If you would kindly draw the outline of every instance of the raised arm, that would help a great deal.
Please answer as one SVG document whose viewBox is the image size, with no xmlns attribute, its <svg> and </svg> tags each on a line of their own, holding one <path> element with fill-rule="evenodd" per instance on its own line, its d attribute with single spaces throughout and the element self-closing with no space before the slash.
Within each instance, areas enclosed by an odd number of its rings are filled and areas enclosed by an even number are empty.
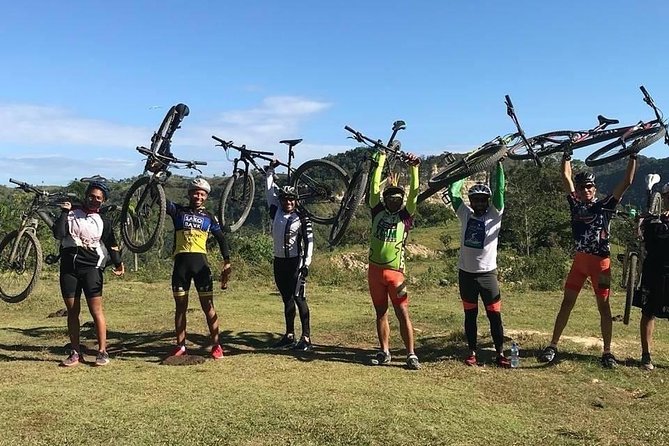
<svg viewBox="0 0 669 446">
<path fill-rule="evenodd" d="M 465 179 L 456 181 L 449 186 L 448 193 L 453 209 L 457 212 L 458 208 L 463 204 L 463 200 L 461 195 L 461 191 L 465 181 Z"/>
<path fill-rule="evenodd" d="M 277 195 L 276 191 L 276 187 L 274 181 L 274 166 L 270 164 L 270 165 L 266 170 L 266 199 L 269 206 L 275 205 L 276 206 L 280 206 L 280 202 Z"/>
<path fill-rule="evenodd" d="M 370 182 L 369 199 L 369 206 L 373 208 L 380 203 L 381 192 L 380 190 L 382 173 L 386 158 L 385 152 L 377 151 L 372 157 L 372 161 L 375 165 L 372 174 L 372 178 Z"/>
<path fill-rule="evenodd" d="M 493 206 L 500 212 L 502 212 L 504 208 L 504 200 L 506 184 L 505 183 L 505 175 L 501 161 L 497 163 L 496 173 L 495 190 L 493 191 L 492 202 Z"/>
<path fill-rule="evenodd" d="M 414 215 L 416 210 L 417 204 L 417 199 L 419 191 L 419 167 L 420 159 L 412 154 L 408 154 L 409 161 L 408 161 L 410 180 L 409 191 L 405 208 L 410 215 Z"/>
<path fill-rule="evenodd" d="M 564 190 L 569 194 L 573 193 L 575 190 L 572 178 L 571 157 L 569 154 L 565 153 L 562 158 L 561 166 L 562 168 L 562 181 Z"/>
<path fill-rule="evenodd" d="M 637 153 L 631 153 L 629 158 L 626 171 L 624 176 L 620 183 L 616 186 L 613 192 L 613 195 L 616 200 L 619 201 L 624 193 L 629 187 L 633 181 L 636 169 Z"/>
</svg>

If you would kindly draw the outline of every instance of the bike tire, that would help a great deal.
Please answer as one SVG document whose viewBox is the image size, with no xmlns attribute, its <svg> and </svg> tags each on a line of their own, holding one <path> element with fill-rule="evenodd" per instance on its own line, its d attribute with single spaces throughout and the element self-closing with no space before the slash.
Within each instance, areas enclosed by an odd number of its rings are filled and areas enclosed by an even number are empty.
<svg viewBox="0 0 669 446">
<path fill-rule="evenodd" d="M 43 263 L 43 255 L 40 243 L 36 236 L 32 232 L 23 231 L 18 242 L 17 257 L 10 264 L 10 258 L 15 239 L 19 236 L 18 230 L 14 230 L 6 235 L 0 242 L 0 298 L 7 303 L 17 303 L 26 299 L 31 293 L 38 282 Z M 18 278 L 26 284 L 20 284 L 17 289 L 12 289 L 11 283 L 14 278 Z"/>
<path fill-rule="evenodd" d="M 638 256 L 635 254 L 631 254 L 629 258 L 629 265 L 627 269 L 627 274 L 626 295 L 623 319 L 623 324 L 628 325 L 629 323 L 631 309 L 634 295 L 637 285 L 638 263 Z"/>
<path fill-rule="evenodd" d="M 293 176 L 293 186 L 297 189 L 298 199 L 297 203 L 298 209 L 308 216 L 314 223 L 329 225 L 334 222 L 342 205 L 342 200 L 349 186 L 349 177 L 345 170 L 335 163 L 324 159 L 308 160 L 298 167 Z"/>
<path fill-rule="evenodd" d="M 152 248 L 161 233 L 164 226 L 166 213 L 166 200 L 164 188 L 161 184 L 152 181 L 151 177 L 143 176 L 133 183 L 124 198 L 121 213 L 121 233 L 123 241 L 130 251 L 134 253 L 143 253 Z"/>
<path fill-rule="evenodd" d="M 508 151 L 508 146 L 501 144 L 489 143 L 475 151 L 463 159 L 452 164 L 428 180 L 428 188 L 434 190 L 440 190 L 459 180 L 466 178 L 478 172 L 488 170 L 494 166 L 497 162 L 505 156 Z"/>
<path fill-rule="evenodd" d="M 620 138 L 613 142 L 595 151 L 586 158 L 585 164 L 590 167 L 600 166 L 623 158 L 628 156 L 633 152 L 637 152 L 651 145 L 664 137 L 666 131 L 662 125 L 648 129 L 641 129 L 631 134 L 626 140 L 626 147 L 614 152 L 615 148 L 622 147 L 623 142 Z"/>
<path fill-rule="evenodd" d="M 554 153 L 561 152 L 571 144 L 571 138 L 574 132 L 568 131 L 555 131 L 534 136 L 527 139 L 533 152 L 539 157 L 544 157 Z M 534 156 L 529 152 L 524 141 L 521 140 L 509 149 L 508 154 L 509 158 L 515 160 L 533 160 Z"/>
<path fill-rule="evenodd" d="M 649 213 L 653 214 L 654 215 L 658 215 L 662 213 L 662 197 L 661 193 L 656 191 L 651 196 L 651 198 L 649 208 Z"/>
<path fill-rule="evenodd" d="M 218 212 L 218 217 L 220 225 L 228 228 L 230 232 L 235 232 L 243 225 L 249 214 L 254 200 L 255 192 L 255 181 L 252 175 L 242 172 L 240 173 L 234 173 L 226 183 L 222 194 L 219 201 Z"/>
<path fill-rule="evenodd" d="M 342 199 L 341 207 L 334 222 L 331 227 L 328 241 L 330 247 L 334 247 L 341 241 L 357 210 L 364 199 L 367 189 L 369 173 L 369 162 L 365 162 L 361 168 L 353 174 L 348 188 Z"/>
</svg>

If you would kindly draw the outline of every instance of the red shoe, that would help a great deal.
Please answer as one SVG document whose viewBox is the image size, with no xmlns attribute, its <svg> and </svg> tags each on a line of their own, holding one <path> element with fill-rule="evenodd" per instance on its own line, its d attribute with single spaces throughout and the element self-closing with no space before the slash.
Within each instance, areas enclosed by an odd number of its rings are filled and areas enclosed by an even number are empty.
<svg viewBox="0 0 669 446">
<path fill-rule="evenodd" d="M 472 354 L 471 353 L 464 361 L 464 363 L 469 366 L 477 366 L 477 360 L 476 355 Z"/>
<path fill-rule="evenodd" d="M 172 357 L 173 356 L 177 357 L 180 356 L 187 355 L 187 351 L 185 345 L 177 345 L 170 353 L 168 356 Z"/>
<path fill-rule="evenodd" d="M 511 363 L 509 359 L 502 355 L 498 355 L 496 359 L 496 363 L 498 367 L 503 368 L 511 368 Z"/>
<path fill-rule="evenodd" d="M 224 354 L 224 352 L 220 344 L 217 344 L 212 348 L 211 353 L 211 357 L 216 360 L 219 359 L 223 358 Z"/>
</svg>

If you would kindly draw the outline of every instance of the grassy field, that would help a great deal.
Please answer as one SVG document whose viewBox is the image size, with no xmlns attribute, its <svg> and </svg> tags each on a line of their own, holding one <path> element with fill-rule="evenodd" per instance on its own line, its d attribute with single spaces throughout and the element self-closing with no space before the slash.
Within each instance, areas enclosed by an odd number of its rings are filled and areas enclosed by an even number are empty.
<svg viewBox="0 0 669 446">
<path fill-rule="evenodd" d="M 461 362 L 466 346 L 462 332 L 462 312 L 455 288 L 425 287 L 409 290 L 417 344 L 423 367 L 419 372 L 406 370 L 396 322 L 391 323 L 394 362 L 388 367 L 368 366 L 377 344 L 372 311 L 362 274 L 353 274 L 348 286 L 309 285 L 315 352 L 301 356 L 267 348 L 280 336 L 283 327 L 282 304 L 268 275 L 232 283 L 230 291 L 217 293 L 216 301 L 220 317 L 226 357 L 219 361 L 208 360 L 200 365 L 173 367 L 159 364 L 173 343 L 173 304 L 167 280 L 148 284 L 133 281 L 132 275 L 119 281 L 108 274 L 105 295 L 111 362 L 105 369 L 83 365 L 70 369 L 58 368 L 67 341 L 65 319 L 46 317 L 62 307 L 55 275 L 46 274 L 33 295 L 21 304 L 3 304 L 0 313 L 0 411 L 0 445 L 226 445 L 477 445 L 636 445 L 667 444 L 669 403 L 666 396 L 669 377 L 669 326 L 659 320 L 654 353 L 657 369 L 650 373 L 639 369 L 638 309 L 630 325 L 614 324 L 614 351 L 624 364 L 612 371 L 599 367 L 598 315 L 590 292 L 582 294 L 561 344 L 562 362 L 546 367 L 534 358 L 547 341 L 562 294 L 523 292 L 503 286 L 503 314 L 507 335 L 521 345 L 521 368 L 503 371 L 492 365 L 493 356 L 486 317 L 478 316 L 482 367 L 468 368 Z M 189 315 L 189 348 L 192 353 L 207 354 L 206 324 L 196 300 L 192 300 Z M 83 341 L 90 348 L 96 348 L 90 321 L 83 329 Z M 613 295 L 615 312 L 620 312 L 621 291 Z M 92 320 L 84 308 L 82 322 Z"/>
</svg>

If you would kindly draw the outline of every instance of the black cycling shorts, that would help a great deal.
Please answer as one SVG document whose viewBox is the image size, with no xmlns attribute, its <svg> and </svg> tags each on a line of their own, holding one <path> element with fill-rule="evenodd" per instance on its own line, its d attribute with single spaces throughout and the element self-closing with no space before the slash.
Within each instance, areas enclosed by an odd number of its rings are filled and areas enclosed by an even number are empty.
<svg viewBox="0 0 669 446">
<path fill-rule="evenodd" d="M 498 302 L 501 298 L 497 276 L 497 270 L 480 273 L 470 273 L 459 269 L 459 287 L 461 299 L 466 302 L 474 304 L 478 302 L 479 294 L 485 306 Z"/>
<path fill-rule="evenodd" d="M 75 269 L 69 268 L 61 264 L 60 275 L 60 287 L 63 298 L 80 298 L 83 290 L 84 295 L 88 299 L 102 296 L 103 286 L 103 274 L 101 269 L 94 267 Z"/>
<path fill-rule="evenodd" d="M 640 295 L 635 297 L 635 306 L 641 307 L 642 313 L 648 317 L 669 318 L 669 274 L 656 271 L 647 270 L 643 272 L 641 286 Z"/>
<path fill-rule="evenodd" d="M 172 277 L 172 290 L 176 297 L 179 294 L 186 294 L 190 288 L 191 280 L 195 283 L 196 290 L 203 298 L 203 293 L 210 296 L 213 291 L 213 282 L 212 273 L 208 263 L 206 255 L 201 253 L 180 253 L 175 256 Z"/>
</svg>

